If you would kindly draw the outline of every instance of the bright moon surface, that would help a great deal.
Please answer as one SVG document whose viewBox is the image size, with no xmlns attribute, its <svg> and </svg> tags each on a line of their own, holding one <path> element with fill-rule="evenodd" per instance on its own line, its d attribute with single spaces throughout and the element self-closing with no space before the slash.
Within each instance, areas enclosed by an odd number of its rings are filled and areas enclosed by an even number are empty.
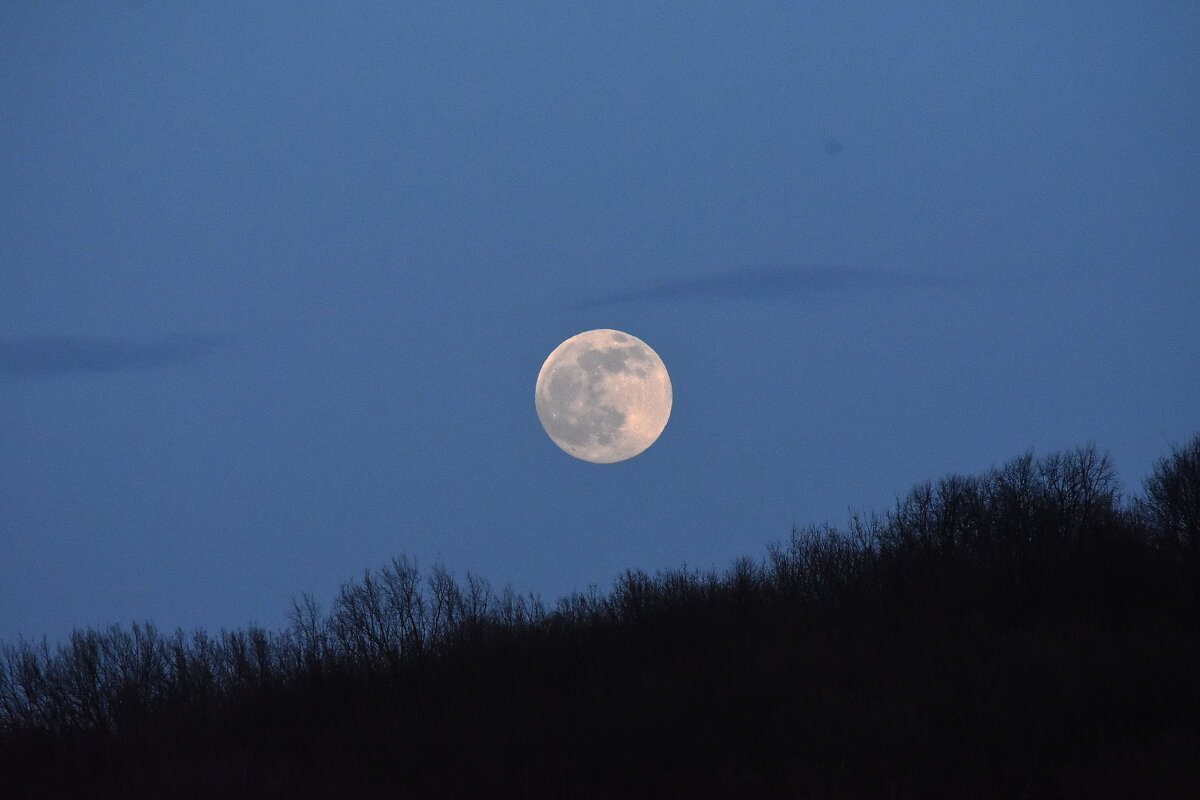
<svg viewBox="0 0 1200 800">
<path fill-rule="evenodd" d="M 538 375 L 535 397 L 538 416 L 549 437 L 564 451 L 574 457 L 594 463 L 611 463 L 626 460 L 641 453 L 655 442 L 667 424 L 672 406 L 672 387 L 665 365 L 657 353 L 640 339 L 617 330 L 597 329 L 578 334 L 561 343 L 547 358 Z"/>
</svg>

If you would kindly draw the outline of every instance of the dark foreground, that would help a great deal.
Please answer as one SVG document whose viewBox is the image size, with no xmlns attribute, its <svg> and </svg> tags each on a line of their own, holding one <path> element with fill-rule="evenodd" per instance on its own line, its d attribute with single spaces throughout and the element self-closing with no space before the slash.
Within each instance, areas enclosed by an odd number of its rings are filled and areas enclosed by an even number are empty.
<svg viewBox="0 0 1200 800">
<path fill-rule="evenodd" d="M 579 594 L 546 609 L 535 599 L 497 591 L 473 575 L 460 584 L 439 567 L 424 577 L 404 558 L 345 587 L 324 615 L 308 598 L 296 604 L 290 630 L 163 635 L 149 625 L 78 632 L 63 647 L 6 646 L 0 659 L 0 787 L 4 797 L 399 797 L 1061 798 L 1200 797 L 1200 438 L 1162 462 L 1140 498 L 1119 498 L 1107 460 L 1089 448 L 1036 460 L 1026 456 L 979 478 L 953 477 L 918 487 L 885 516 L 796 533 L 759 562 L 743 559 L 723 573 L 624 574 L 608 594 Z"/>
</svg>

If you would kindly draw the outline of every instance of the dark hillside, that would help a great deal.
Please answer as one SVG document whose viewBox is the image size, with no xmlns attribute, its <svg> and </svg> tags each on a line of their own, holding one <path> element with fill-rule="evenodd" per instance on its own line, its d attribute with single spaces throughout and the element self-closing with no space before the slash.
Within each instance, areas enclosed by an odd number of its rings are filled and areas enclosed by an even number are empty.
<svg viewBox="0 0 1200 800">
<path fill-rule="evenodd" d="M 148 625 L 77 632 L 61 647 L 6 645 L 0 663 L 0 772 L 9 797 L 606 797 L 1068 798 L 1200 796 L 1200 442 L 1199 438 L 1162 461 L 1138 498 L 1120 497 L 1107 459 L 1090 447 L 1037 459 L 1025 455 L 981 477 L 954 476 L 916 487 L 886 515 L 797 532 L 760 560 L 741 559 L 724 573 L 625 573 L 609 592 L 570 595 L 552 609 L 469 574 L 461 584 L 441 567 L 424 576 L 403 557 L 343 588 L 324 614 L 309 597 L 295 603 L 290 629 L 165 635 Z"/>
</svg>

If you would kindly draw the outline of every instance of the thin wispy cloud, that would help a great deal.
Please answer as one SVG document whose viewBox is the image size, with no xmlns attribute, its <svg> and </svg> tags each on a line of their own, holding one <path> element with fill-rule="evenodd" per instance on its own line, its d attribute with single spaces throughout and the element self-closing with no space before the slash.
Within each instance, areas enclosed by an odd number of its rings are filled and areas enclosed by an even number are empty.
<svg viewBox="0 0 1200 800">
<path fill-rule="evenodd" d="M 231 343 L 226 338 L 211 335 L 184 334 L 139 340 L 69 336 L 46 336 L 0 339 L 0 374 L 15 375 L 43 375 L 84 372 L 107 373 L 138 369 L 149 369 L 188 364 L 213 353 Z"/>
<path fill-rule="evenodd" d="M 846 267 L 807 265 L 777 265 L 735 269 L 722 272 L 664 282 L 643 288 L 614 293 L 583 301 L 576 307 L 589 308 L 630 303 L 685 299 L 762 299 L 786 296 L 814 296 L 868 291 L 950 287 L 950 281 L 935 275 Z"/>
</svg>

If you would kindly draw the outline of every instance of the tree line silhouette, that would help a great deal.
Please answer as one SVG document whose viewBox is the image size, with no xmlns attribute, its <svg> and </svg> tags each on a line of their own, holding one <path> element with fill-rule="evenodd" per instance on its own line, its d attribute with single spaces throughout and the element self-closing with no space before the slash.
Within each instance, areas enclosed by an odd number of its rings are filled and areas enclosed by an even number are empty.
<svg viewBox="0 0 1200 800">
<path fill-rule="evenodd" d="M 405 556 L 342 586 L 325 611 L 310 594 L 293 601 L 287 629 L 164 633 L 149 623 L 76 631 L 60 645 L 22 641 L 0 645 L 0 792 L 9 797 L 893 797 L 1180 797 L 1200 787 L 1200 440 L 1200 435 L 1159 462 L 1137 496 L 1122 497 L 1109 458 L 1090 446 L 1041 457 L 1026 454 L 980 476 L 951 476 L 917 485 L 886 514 L 853 515 L 846 526 L 797 529 L 758 560 L 742 557 L 724 571 L 625 571 L 606 594 L 592 586 L 549 605 L 469 573 L 461 583 L 440 564 L 425 574 Z"/>
</svg>

